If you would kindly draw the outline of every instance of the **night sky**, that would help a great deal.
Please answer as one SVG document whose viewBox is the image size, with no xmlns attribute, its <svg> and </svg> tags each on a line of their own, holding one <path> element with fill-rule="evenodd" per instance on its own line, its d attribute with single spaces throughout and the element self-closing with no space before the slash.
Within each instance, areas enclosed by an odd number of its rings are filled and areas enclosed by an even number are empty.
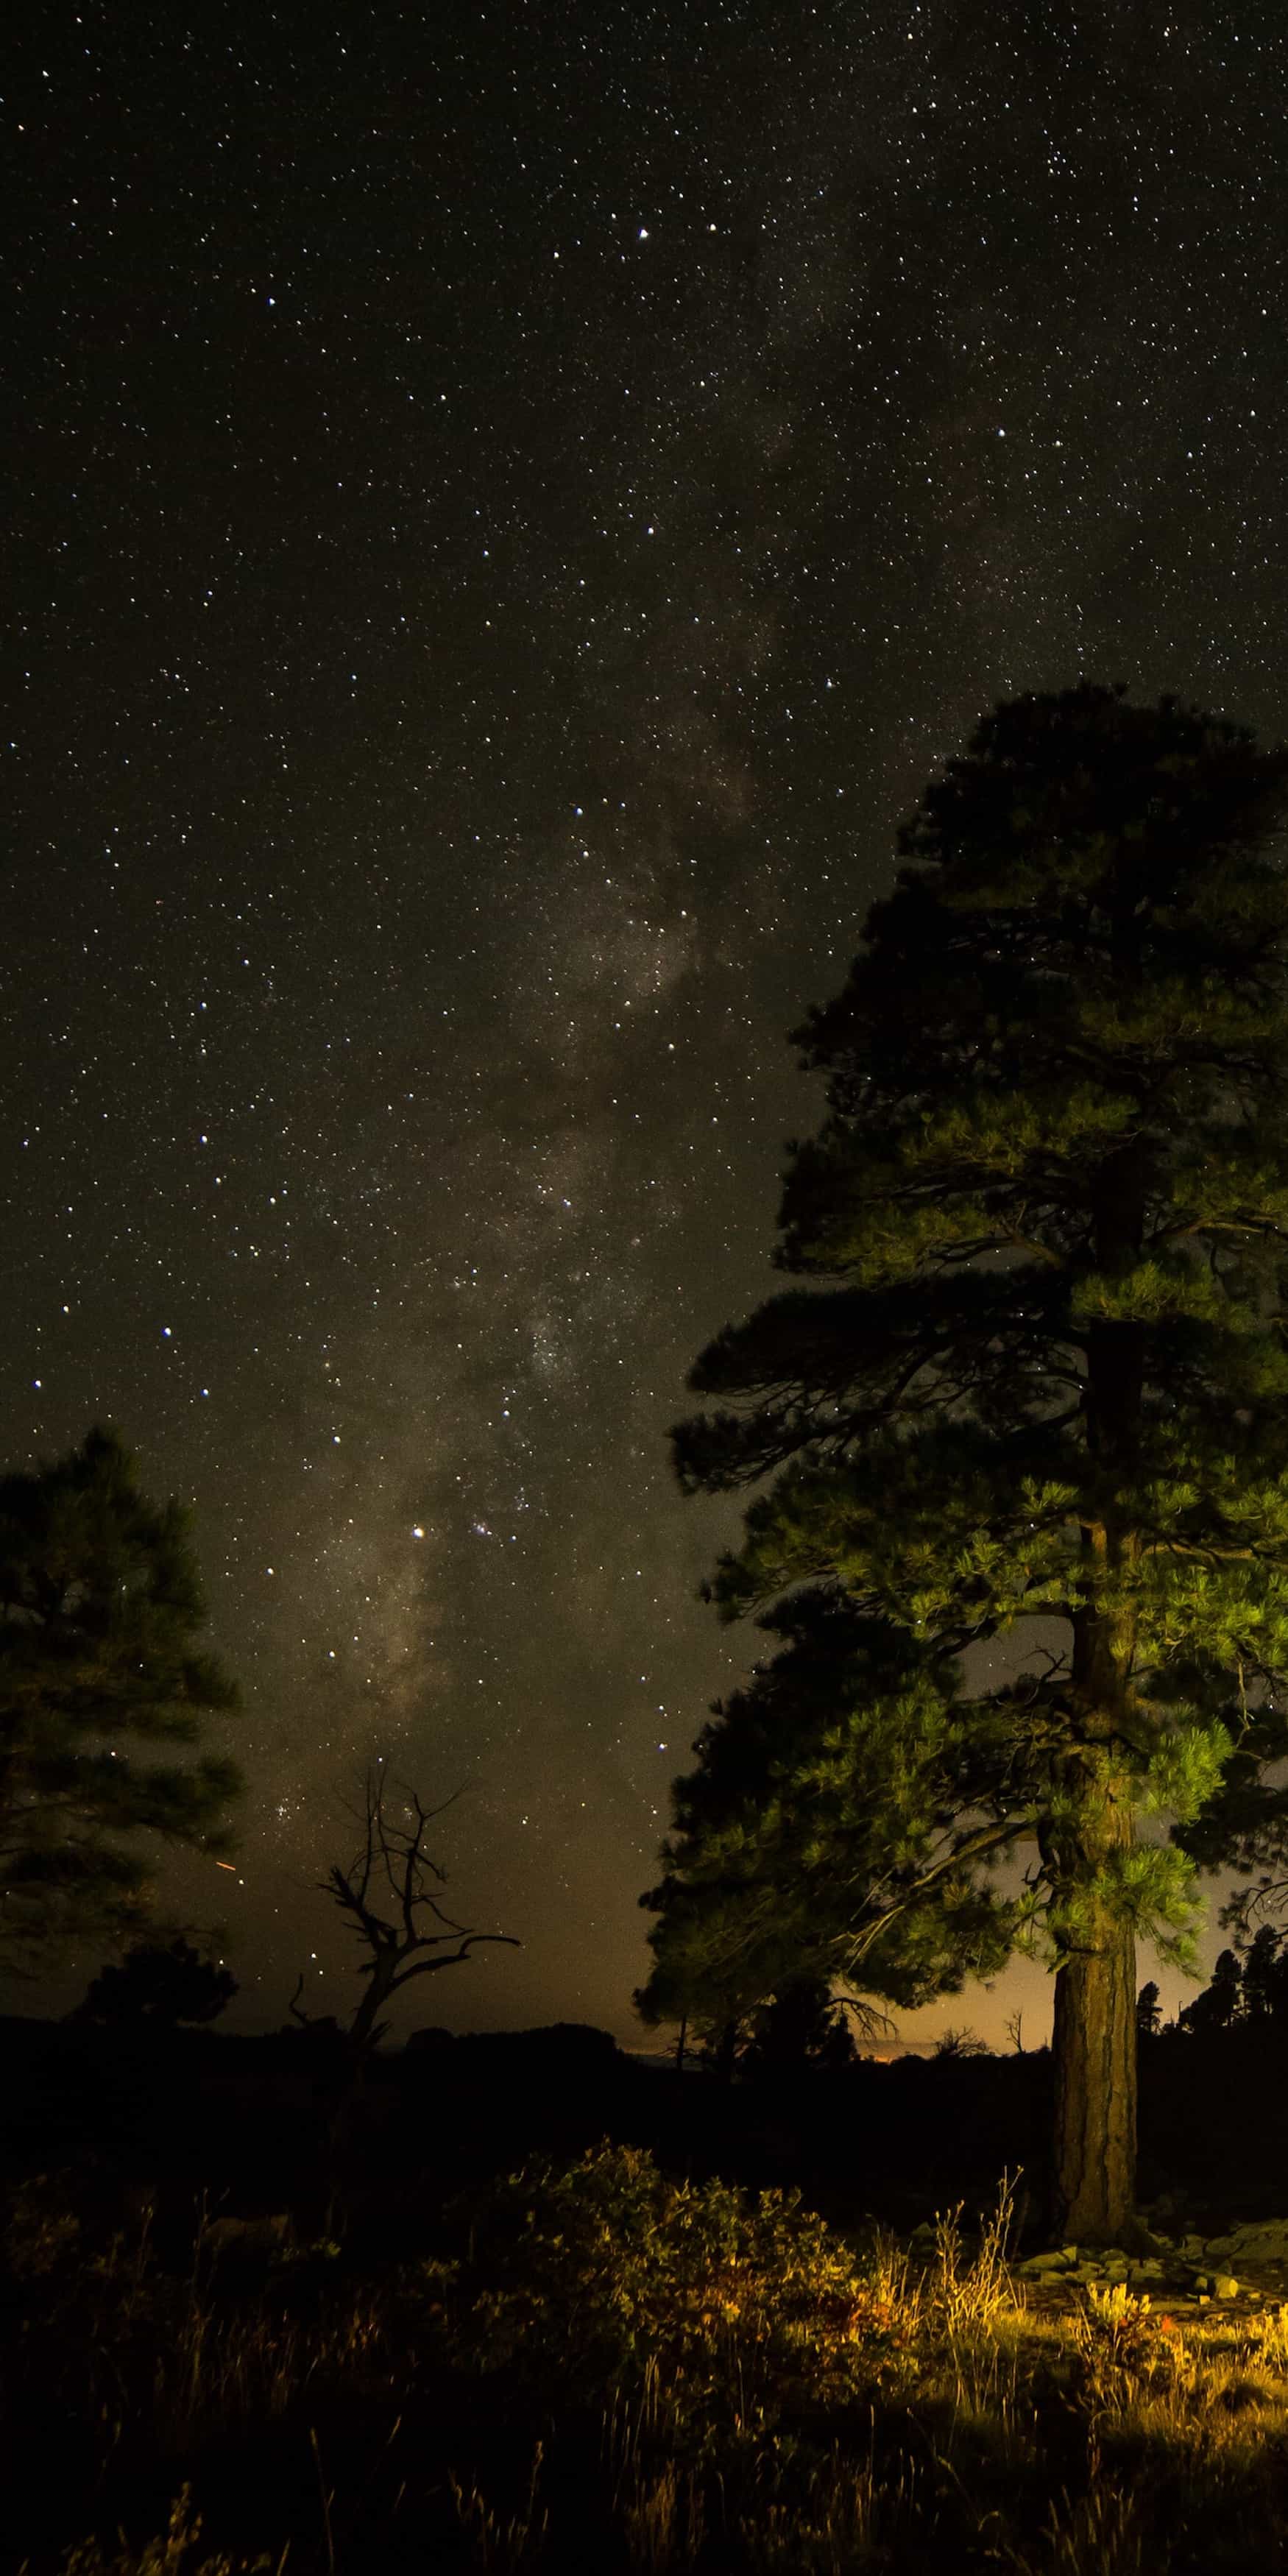
<svg viewBox="0 0 1288 2576">
<path fill-rule="evenodd" d="M 33 8 L 5 80 L 10 503 L 4 577 L 10 870 L 3 955 L 1 1460 L 25 1466 L 112 1420 L 139 1452 L 146 1485 L 192 1501 L 216 1641 L 245 1690 L 230 1738 L 250 1778 L 238 1875 L 187 1859 L 165 1878 L 172 1910 L 225 1924 L 243 2028 L 278 2023 L 302 1964 L 318 2011 L 352 2004 L 345 1937 L 309 1884 L 352 1840 L 337 1801 L 376 1754 L 430 1798 L 466 1786 L 437 1844 L 465 1919 L 524 1940 L 415 1989 L 401 2027 L 588 2019 L 642 2044 L 630 2010 L 669 1787 L 706 1712 L 756 1650 L 693 1597 L 736 1514 L 673 1489 L 664 1437 L 708 1335 L 766 1294 L 783 1140 L 820 1114 L 784 1033 L 838 985 L 920 787 L 997 696 L 1094 677 L 1183 694 L 1279 737 L 1288 729 L 1288 172 L 1280 11 L 1239 0 L 926 0 L 926 5 L 304 7 L 127 5 Z M 1045 1978 L 906 2022 L 999 2024 L 1019 1991 L 1038 2037 Z"/>
</svg>

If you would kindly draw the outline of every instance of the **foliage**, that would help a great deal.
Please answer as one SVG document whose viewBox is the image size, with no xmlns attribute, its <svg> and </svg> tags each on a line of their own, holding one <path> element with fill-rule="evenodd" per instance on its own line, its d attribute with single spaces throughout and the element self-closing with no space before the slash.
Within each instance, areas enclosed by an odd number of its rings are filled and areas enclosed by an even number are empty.
<svg viewBox="0 0 1288 2576">
<path fill-rule="evenodd" d="M 848 2248 L 792 2194 L 769 2192 L 753 2197 L 714 2180 L 698 2186 L 670 2181 L 643 2151 L 603 2145 L 569 2168 L 541 2162 L 457 2206 L 455 2224 L 469 2235 L 469 2254 L 428 2267 L 450 2352 L 491 2373 L 513 2365 L 545 2382 L 555 2368 L 574 2390 L 636 2385 L 651 2361 L 702 2439 L 725 2414 L 731 2385 L 764 2422 L 806 2389 L 819 2404 L 859 2392 L 899 2368 L 906 2340 L 890 2301 L 861 2275 Z"/>
<path fill-rule="evenodd" d="M 937 2215 L 933 2230 L 933 2259 L 920 2284 L 919 2320 L 957 2337 L 993 2325 L 1014 2312 L 1014 2293 L 1006 2264 L 1016 2223 L 1015 2188 L 1020 2176 L 1002 2175 L 993 2209 L 985 2215 L 975 2241 L 969 2243 L 963 2221 L 964 2203 Z"/>
<path fill-rule="evenodd" d="M 1203 2033 L 1229 2029 L 1242 2015 L 1240 1968 L 1236 1954 L 1227 1948 L 1218 1955 L 1209 1984 L 1178 2015 L 1178 2025 L 1183 2031 Z"/>
<path fill-rule="evenodd" d="M 833 2074 L 857 2063 L 855 2032 L 868 2038 L 890 2030 L 889 2018 L 860 2002 L 837 1995 L 824 1979 L 799 1976 L 785 1978 L 776 1993 L 747 2011 L 718 2021 L 701 2011 L 685 2030 L 685 2052 L 693 2062 L 726 2081 L 736 2074 L 770 2076 L 806 2072 Z"/>
<path fill-rule="evenodd" d="M 766 2074 L 783 2074 L 810 2068 L 831 2074 L 855 2063 L 856 2051 L 844 2004 L 836 2002 L 823 1980 L 800 1979 L 785 1983 L 777 1993 L 753 2012 L 743 2053 L 743 2065 Z"/>
<path fill-rule="evenodd" d="M 1002 2261 L 1005 2204 L 969 2253 L 953 2212 L 938 2222 L 924 2266 L 889 2243 L 862 2257 L 782 2201 L 734 2206 L 719 2186 L 682 2195 L 601 2162 L 502 2182 L 492 2223 L 484 2190 L 446 2220 L 448 2263 L 371 2268 L 343 2254 L 274 2267 L 256 2296 L 206 2290 L 202 2267 L 162 2272 L 145 2237 L 92 2252 L 65 2211 L 61 2263 L 10 2283 L 5 2308 L 6 2543 L 27 2576 L 244 2576 L 287 2568 L 602 2566 L 752 2576 L 817 2576 L 879 2568 L 884 2576 L 959 2576 L 1005 2565 L 1026 2576 L 1147 2567 L 1162 2576 L 1263 2576 L 1288 2550 L 1282 2463 L 1288 2432 L 1288 2310 L 1170 2320 L 1115 2286 L 1064 2315 L 1017 2308 Z M 755 2300 L 765 2339 L 701 2320 L 704 2246 L 712 2319 L 739 2258 L 766 2267 Z M 532 2311 L 506 2361 L 492 2351 L 492 2305 L 476 2294 L 517 2256 Z M 857 2360 L 800 2378 L 802 2358 L 838 2343 L 833 2303 L 854 2284 L 879 2330 L 856 2338 Z M 620 2364 L 597 2382 L 607 2308 Z M 773 2295 L 782 2282 L 794 2325 L 774 2343 Z M 624 2325 L 608 2297 L 614 2265 L 631 2297 Z M 49 2477 L 49 2421 L 59 2422 L 58 2477 Z M 681 2301 L 677 2324 L 661 2290 L 664 2275 Z M 642 2257 L 621 2227 L 644 2222 Z M 59 2218 L 52 2176 L 43 2219 Z M 811 2280 L 823 2315 L 810 2324 Z"/>
<path fill-rule="evenodd" d="M 1143 2392 L 1172 2386 L 1177 2377 L 1184 2349 L 1170 2321 L 1154 2313 L 1149 2295 L 1132 2293 L 1123 2283 L 1089 2287 L 1086 2305 L 1072 2312 L 1068 2332 L 1075 2360 L 1072 2383 L 1083 2403 L 1094 2411 L 1109 2405 L 1119 2408 Z"/>
<path fill-rule="evenodd" d="M 1225 1948 L 1217 1957 L 1210 1982 L 1178 2016 L 1178 2028 L 1188 2033 L 1209 2034 L 1249 2025 L 1288 2027 L 1288 1932 L 1264 1922 L 1250 1940 L 1245 1939 L 1237 1949 Z"/>
<path fill-rule="evenodd" d="M 656 1966 L 636 2002 L 649 2023 L 689 2015 L 700 2028 L 736 2019 L 798 1979 L 841 1979 L 861 1951 L 863 1986 L 910 2007 L 1003 1964 L 1010 1938 L 1010 1909 L 973 1882 L 963 1853 L 940 1865 L 961 1790 L 962 1752 L 951 1716 L 951 1675 L 886 1620 L 864 1617 L 836 1588 L 810 1587 L 767 1614 L 762 1624 L 783 1646 L 728 1703 L 718 1704 L 697 1745 L 699 1768 L 674 1786 L 675 1831 L 664 1848 L 667 1876 L 642 1901 L 661 1918 L 651 1938 Z M 837 1888 L 845 1889 L 845 1938 L 838 1942 Z M 909 1897 L 908 1882 L 919 1871 L 924 1882 L 919 1902 Z"/>
<path fill-rule="evenodd" d="M 199 1746 L 205 1719 L 236 1707 L 235 1685 L 199 1641 L 205 1613 L 186 1515 L 177 1503 L 153 1504 L 140 1489 L 134 1462 L 114 1433 L 95 1428 L 79 1448 L 57 1463 L 0 1479 L 0 1945 L 11 1969 L 44 1969 L 73 1941 L 123 1936 L 137 1923 L 151 1868 L 139 1835 L 219 1853 L 231 1848 L 226 1811 L 242 1785 L 234 1763 L 206 1752 L 187 1765 L 142 1760 L 140 1747 Z"/>
<path fill-rule="evenodd" d="M 1249 2021 L 1261 2023 L 1274 2019 L 1288 2025 L 1288 1931 L 1281 1931 L 1271 1924 L 1262 1924 L 1242 1952 L 1240 1982 L 1242 2010 Z"/>
<path fill-rule="evenodd" d="M 1288 1665 L 1288 1360 L 1280 1325 L 1288 1208 L 1288 886 L 1275 830 L 1288 764 L 1242 729 L 1167 700 L 1150 709 L 1089 686 L 1001 705 L 929 789 L 901 837 L 896 890 L 872 909 L 846 988 L 797 1032 L 804 1066 L 827 1078 L 827 1117 L 817 1136 L 790 1147 L 775 1261 L 799 1281 L 708 1346 L 690 1383 L 712 1406 L 675 1430 L 675 1464 L 686 1491 L 759 1487 L 709 1589 L 726 1619 L 753 1615 L 786 1642 L 698 1741 L 698 1769 L 678 1784 L 643 2010 L 654 2017 L 774 1990 L 788 1959 L 901 2003 L 992 1969 L 1013 1945 L 1039 1949 L 1078 2000 L 1056 2024 L 1059 2063 L 1129 1979 L 1108 1967 L 1143 1933 L 1181 1964 L 1192 1962 L 1197 1865 L 1263 1857 L 1278 1809 L 1262 1773 L 1288 1746 L 1274 1691 Z M 1001 1895 L 991 1872 L 1019 1855 L 1024 1893 Z"/>
<path fill-rule="evenodd" d="M 1137 1998 L 1136 2021 L 1138 2039 L 1145 2040 L 1158 2037 L 1161 2027 L 1161 2010 L 1160 1991 L 1156 1981 L 1150 1980 L 1142 1985 Z"/>
<path fill-rule="evenodd" d="M 7 2196 L 3 2236 L 3 2261 L 13 2278 L 31 2280 L 57 2272 L 80 2247 L 81 2221 L 70 2201 L 65 2176 L 37 2174 L 13 2186 Z"/>
<path fill-rule="evenodd" d="M 220 2015 L 238 1990 L 237 1980 L 226 1967 L 200 1954 L 181 1934 L 171 1941 L 134 1943 L 121 1962 L 107 1965 L 97 1974 L 72 2018 L 102 2024 L 168 2026 L 209 2023 Z"/>
</svg>

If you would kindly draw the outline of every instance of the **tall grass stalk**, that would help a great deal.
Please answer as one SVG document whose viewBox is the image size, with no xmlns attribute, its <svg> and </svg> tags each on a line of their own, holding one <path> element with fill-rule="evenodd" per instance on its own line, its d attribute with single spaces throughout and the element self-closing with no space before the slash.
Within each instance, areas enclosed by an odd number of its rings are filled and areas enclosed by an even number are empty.
<svg viewBox="0 0 1288 2576">
<path fill-rule="evenodd" d="M 937 2322 L 953 2337 L 996 2324 L 1003 2316 L 1014 2315 L 1018 2298 L 1007 2263 L 1008 2250 L 1014 2222 L 1017 2175 L 1002 2175 L 994 2207 L 984 2220 L 973 2250 L 968 2248 L 962 2223 L 964 2203 L 935 2218 L 934 2258 L 926 2286 L 929 2310 Z"/>
<path fill-rule="evenodd" d="M 537 2508 L 545 2446 L 538 2440 L 533 2453 L 526 2497 L 519 2510 L 505 2518 L 488 2500 L 475 2477 L 468 2487 L 453 2474 L 448 2481 L 460 2528 L 467 2541 L 474 2566 L 486 2576 L 518 2576 L 518 2572 L 535 2566 L 544 2551 L 549 2531 L 549 2513 L 545 2507 Z"/>
</svg>

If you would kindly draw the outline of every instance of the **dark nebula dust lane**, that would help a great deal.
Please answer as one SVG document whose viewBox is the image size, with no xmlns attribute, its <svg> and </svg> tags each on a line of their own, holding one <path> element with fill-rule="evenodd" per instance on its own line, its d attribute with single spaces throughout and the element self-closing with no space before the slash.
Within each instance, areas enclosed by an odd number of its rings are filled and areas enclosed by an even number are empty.
<svg viewBox="0 0 1288 2576">
<path fill-rule="evenodd" d="M 918 789 L 996 696 L 1088 675 L 1181 694 L 1283 734 L 1288 606 L 1285 44 L 1276 13 L 1197 0 L 1062 12 L 965 0 L 818 9 L 567 6 L 332 13 L 231 1 L 200 12 L 96 6 L 28 13 L 8 64 L 6 804 L 12 830 L 3 978 L 3 1458 L 21 1465 L 111 1418 L 140 1451 L 148 1483 L 193 1501 L 217 1640 L 246 1692 L 233 1735 L 250 1777 L 238 1874 L 174 1866 L 173 1907 L 225 1922 L 246 2027 L 279 2020 L 301 1963 L 340 2010 L 345 1943 L 311 1884 L 347 1837 L 337 1798 L 377 1753 L 431 1796 L 468 1783 L 443 1832 L 454 1903 L 524 1940 L 436 1983 L 426 2011 L 465 2024 L 585 2018 L 627 2036 L 667 1790 L 710 1701 L 755 1652 L 693 1598 L 733 1512 L 674 1494 L 664 1445 L 698 1347 L 766 1291 L 782 1140 L 818 1114 L 783 1033 L 838 983 Z"/>
</svg>

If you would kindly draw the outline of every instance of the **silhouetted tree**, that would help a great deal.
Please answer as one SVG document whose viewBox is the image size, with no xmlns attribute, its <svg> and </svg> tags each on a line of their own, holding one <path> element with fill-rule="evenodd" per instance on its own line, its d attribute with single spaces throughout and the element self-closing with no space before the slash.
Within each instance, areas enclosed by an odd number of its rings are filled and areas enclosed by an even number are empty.
<svg viewBox="0 0 1288 2576">
<path fill-rule="evenodd" d="M 834 2072 L 853 2064 L 857 2053 L 843 2003 L 836 2001 L 824 1980 L 802 1979 L 789 1983 L 753 2013 L 743 2063 L 760 2072 L 781 2074 L 803 2069 Z"/>
<path fill-rule="evenodd" d="M 927 793 L 903 835 L 896 891 L 874 907 L 846 989 L 798 1032 L 805 1066 L 827 1077 L 829 1114 L 818 1137 L 790 1149 L 776 1262 L 805 1281 L 715 1339 L 691 1383 L 719 1406 L 676 1431 L 676 1466 L 686 1490 L 722 1491 L 771 1479 L 711 1587 L 725 1618 L 756 1614 L 813 1585 L 900 1640 L 886 1675 L 764 1746 L 765 1690 L 752 1689 L 747 1797 L 705 1813 L 706 1771 L 740 1769 L 728 1743 L 703 1738 L 699 1772 L 680 1785 L 647 1995 L 692 2002 L 699 1976 L 772 1992 L 786 1949 L 889 1998 L 1036 1944 L 1055 1966 L 1053 2195 L 1059 2228 L 1086 2240 L 1120 2237 L 1131 2218 L 1135 2178 L 1136 1934 L 1189 1958 L 1195 1866 L 1228 1852 L 1235 1820 L 1217 1801 L 1237 1749 L 1245 1828 L 1254 1832 L 1263 1763 L 1288 1744 L 1272 1688 L 1288 1666 L 1288 1367 L 1279 1315 L 1288 1194 L 1287 888 L 1276 827 L 1288 766 L 1243 729 L 1166 701 L 1151 709 L 1087 686 L 1001 705 Z M 1001 1894 L 989 1871 L 1027 1848 L 1023 1892 Z M 1141 1814 L 1167 1815 L 1195 1844 L 1137 1835 Z M 1007 1641 L 1007 1664 L 967 1651 Z M 789 1885 L 798 1858 L 810 1903 Z"/>
<path fill-rule="evenodd" d="M 1156 1981 L 1151 1980 L 1143 1984 L 1137 1997 L 1136 2022 L 1138 2040 L 1149 2040 L 1158 2036 L 1161 2029 L 1161 2012 L 1160 1991 Z"/>
<path fill-rule="evenodd" d="M 149 1747 L 197 1746 L 207 1717 L 236 1706 L 236 1686 L 199 1642 L 205 1614 L 187 1515 L 174 1501 L 160 1506 L 142 1494 L 132 1458 L 114 1433 L 95 1428 L 80 1447 L 59 1462 L 0 1479 L 0 1956 L 19 1972 L 48 1971 L 72 1942 L 120 1938 L 135 1923 L 155 1861 L 148 1842 L 191 1844 L 213 1856 L 230 1848 L 226 1811 L 242 1785 L 234 1763 L 208 1752 L 187 1765 L 142 1758 Z"/>
<path fill-rule="evenodd" d="M 993 2050 L 972 2028 L 950 2026 L 934 2042 L 932 2055 L 937 2061 L 975 2059 L 993 2055 Z"/>
<path fill-rule="evenodd" d="M 1184 2031 L 1201 2034 L 1227 2030 L 1242 2018 L 1244 2009 L 1242 1975 L 1238 1958 L 1234 1951 L 1227 1948 L 1217 1955 L 1210 1983 L 1178 2014 L 1178 2027 Z"/>
<path fill-rule="evenodd" d="M 450 1798 L 428 1811 L 414 1789 L 392 1785 L 381 1763 L 366 1774 L 359 1847 L 348 1867 L 333 1866 L 322 1884 L 367 1955 L 359 1960 L 359 1973 L 367 1982 L 347 2033 L 351 2050 L 359 2054 L 375 2047 L 387 2028 L 379 2017 L 395 1995 L 414 1980 L 461 1965 L 481 1943 L 521 1946 L 513 1936 L 472 1930 L 448 1916 L 438 1898 L 448 1874 L 425 1848 L 428 1829 L 455 1801 Z"/>
<path fill-rule="evenodd" d="M 1240 1983 L 1244 2016 L 1251 2021 L 1262 2022 L 1281 2017 L 1288 2018 L 1288 1935 L 1281 1934 L 1273 1925 L 1263 1924 L 1247 1946 L 1242 1958 Z"/>
<path fill-rule="evenodd" d="M 723 2022 L 699 2023 L 690 2044 L 690 2056 L 707 2076 L 722 2084 L 733 2083 L 739 2059 L 746 2042 L 748 2023 L 740 2017 L 731 2017 Z"/>
<path fill-rule="evenodd" d="M 169 1941 L 133 1944 L 121 1963 L 106 1965 L 94 1979 L 71 2019 L 105 2024 L 167 2026 L 210 2023 L 221 2014 L 238 1990 L 237 1980 L 225 1966 L 202 1955 L 184 1936 Z"/>
</svg>

